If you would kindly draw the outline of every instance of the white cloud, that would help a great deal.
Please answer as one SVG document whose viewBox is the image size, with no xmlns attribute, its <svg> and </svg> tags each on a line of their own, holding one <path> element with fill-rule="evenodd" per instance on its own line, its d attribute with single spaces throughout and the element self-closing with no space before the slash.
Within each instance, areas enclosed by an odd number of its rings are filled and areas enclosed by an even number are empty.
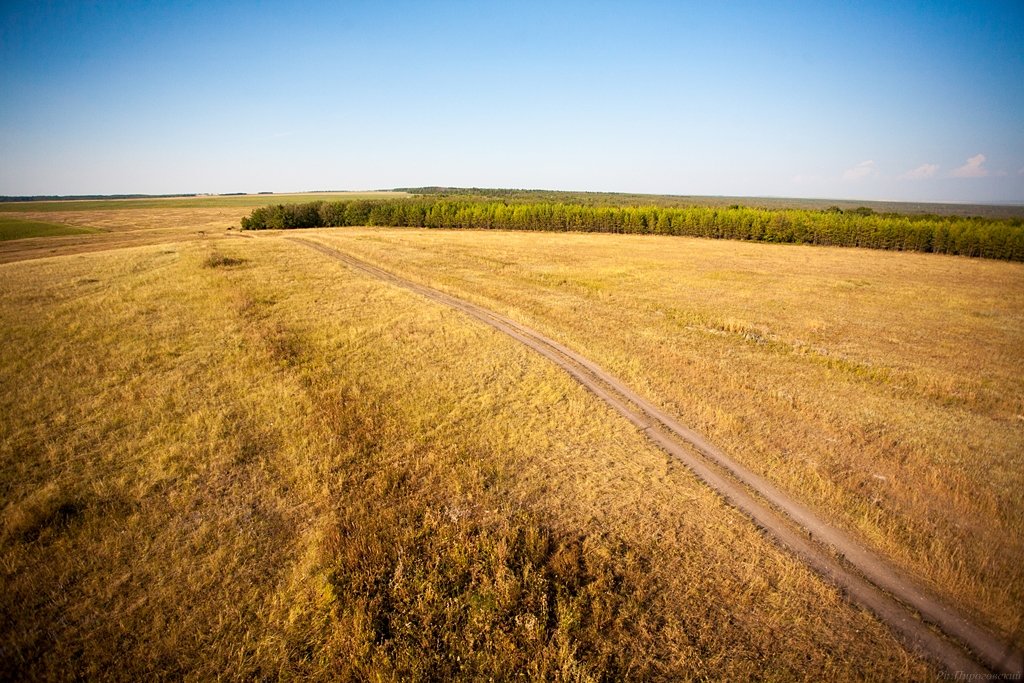
<svg viewBox="0 0 1024 683">
<path fill-rule="evenodd" d="M 908 171 L 900 176 L 901 179 L 920 179 L 929 178 L 935 176 L 940 167 L 936 164 L 931 164 L 925 163 L 912 170 Z"/>
<path fill-rule="evenodd" d="M 969 158 L 964 165 L 953 170 L 950 174 L 953 177 L 967 178 L 976 177 L 984 177 L 989 175 L 989 171 L 982 166 L 986 160 L 985 154 L 978 154 Z"/>
<path fill-rule="evenodd" d="M 877 174 L 874 161 L 870 160 L 866 160 L 847 170 L 843 174 L 843 179 L 855 181 L 863 179 Z"/>
</svg>

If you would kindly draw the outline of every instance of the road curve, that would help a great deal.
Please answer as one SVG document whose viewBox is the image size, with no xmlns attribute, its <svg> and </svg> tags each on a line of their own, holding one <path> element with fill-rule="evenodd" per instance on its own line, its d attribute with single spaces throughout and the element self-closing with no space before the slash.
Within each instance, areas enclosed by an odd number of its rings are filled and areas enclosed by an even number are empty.
<svg viewBox="0 0 1024 683">
<path fill-rule="evenodd" d="M 512 337 L 559 366 L 573 378 L 644 432 L 648 438 L 683 464 L 734 507 L 746 514 L 756 525 L 843 592 L 848 599 L 868 609 L 891 628 L 908 646 L 955 674 L 1018 674 L 1024 669 L 1024 652 L 1002 641 L 918 585 L 878 555 L 865 548 L 846 533 L 827 524 L 800 503 L 726 455 L 695 432 L 683 426 L 595 364 L 553 340 L 506 317 L 434 289 L 400 277 L 313 240 L 289 236 L 288 240 L 305 245 L 354 269 L 460 311 Z"/>
</svg>

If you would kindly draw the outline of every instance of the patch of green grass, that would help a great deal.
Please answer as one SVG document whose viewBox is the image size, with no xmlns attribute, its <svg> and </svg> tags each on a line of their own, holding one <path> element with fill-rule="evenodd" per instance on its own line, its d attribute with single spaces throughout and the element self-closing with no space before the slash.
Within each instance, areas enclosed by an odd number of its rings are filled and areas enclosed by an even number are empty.
<svg viewBox="0 0 1024 683">
<path fill-rule="evenodd" d="M 94 229 L 55 223 L 41 222 L 0 216 L 0 241 L 20 239 L 34 237 L 46 237 L 50 236 L 84 234 L 96 232 Z"/>
</svg>

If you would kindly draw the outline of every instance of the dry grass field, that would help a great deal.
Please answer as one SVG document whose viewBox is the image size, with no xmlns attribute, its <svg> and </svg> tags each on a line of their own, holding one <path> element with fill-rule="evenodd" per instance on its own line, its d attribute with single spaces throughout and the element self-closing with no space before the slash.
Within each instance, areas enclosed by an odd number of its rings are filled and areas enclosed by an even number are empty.
<svg viewBox="0 0 1024 683">
<path fill-rule="evenodd" d="M 978 614 L 1006 636 L 1020 634 L 1024 594 L 1024 270 L 1022 265 L 939 256 L 654 237 L 365 230 L 332 232 L 323 241 L 365 259 L 506 313 L 564 342 L 610 370 L 753 469 L 803 499 L 828 518 L 854 532 L 954 602 Z"/>
<path fill-rule="evenodd" d="M 108 231 L 81 240 L 138 232 L 159 245 L 69 243 L 44 259 L 36 240 L 13 240 L 0 271 L 0 513 L 0 655 L 3 678 L 304 677 L 379 680 L 526 676 L 557 680 L 800 679 L 922 680 L 936 676 L 870 615 L 850 604 L 560 371 L 515 342 L 448 309 L 356 273 L 278 235 L 226 239 L 241 210 L 212 206 L 204 217 L 187 208 L 60 217 Z M 744 461 L 1007 635 L 1016 632 L 1024 596 L 1021 494 L 1024 266 L 933 256 L 631 236 L 343 229 L 306 233 L 361 258 L 515 317 L 586 354 Z"/>
<path fill-rule="evenodd" d="M 0 203 L 0 263 L 26 259 L 195 239 L 210 236 L 223 236 L 228 229 L 238 227 L 240 218 L 252 208 L 269 203 L 296 203 L 319 199 L 388 198 L 402 197 L 405 193 L 387 192 L 346 192 L 338 193 L 226 196 L 108 200 L 85 200 Z M 4 233 L 31 238 L 5 240 Z M 34 230 L 17 229 L 19 224 L 35 224 Z"/>
</svg>

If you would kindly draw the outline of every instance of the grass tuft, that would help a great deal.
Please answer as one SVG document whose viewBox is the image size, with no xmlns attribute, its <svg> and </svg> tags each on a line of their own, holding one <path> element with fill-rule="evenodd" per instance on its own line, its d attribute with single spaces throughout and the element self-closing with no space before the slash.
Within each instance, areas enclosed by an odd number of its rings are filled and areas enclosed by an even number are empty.
<svg viewBox="0 0 1024 683">
<path fill-rule="evenodd" d="M 213 252 L 207 256 L 204 262 L 204 266 L 208 268 L 227 268 L 241 265 L 245 263 L 245 259 L 235 257 L 227 256 L 218 252 Z"/>
<path fill-rule="evenodd" d="M 19 539 L 27 544 L 65 531 L 85 514 L 88 505 L 84 500 L 73 495 L 63 494 L 57 485 L 50 483 L 35 492 L 17 504 L 9 504 L 3 514 L 3 534 L 5 539 Z"/>
</svg>

